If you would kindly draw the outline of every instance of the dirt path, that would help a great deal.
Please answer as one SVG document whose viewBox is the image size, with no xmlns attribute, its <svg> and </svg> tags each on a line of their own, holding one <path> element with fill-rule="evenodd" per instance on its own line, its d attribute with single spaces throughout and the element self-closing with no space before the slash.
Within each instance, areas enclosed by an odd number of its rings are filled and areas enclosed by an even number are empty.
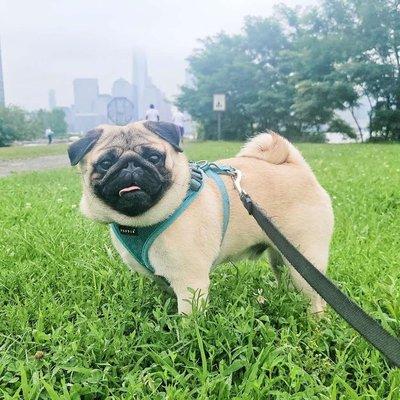
<svg viewBox="0 0 400 400">
<path fill-rule="evenodd" d="M 13 160 L 0 160 L 0 177 L 4 177 L 10 175 L 11 173 L 18 172 L 37 171 L 62 167 L 68 166 L 69 164 L 67 155 L 56 155 L 54 156 L 43 156 L 29 159 Z"/>
</svg>

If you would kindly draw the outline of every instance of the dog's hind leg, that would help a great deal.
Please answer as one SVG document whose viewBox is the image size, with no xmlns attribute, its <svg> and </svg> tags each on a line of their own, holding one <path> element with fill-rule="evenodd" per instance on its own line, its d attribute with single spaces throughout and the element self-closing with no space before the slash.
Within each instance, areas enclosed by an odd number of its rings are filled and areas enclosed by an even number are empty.
<svg viewBox="0 0 400 400">
<path fill-rule="evenodd" d="M 283 266 L 284 268 L 285 263 L 280 253 L 275 249 L 271 247 L 268 247 L 267 251 L 269 262 L 270 265 L 279 284 L 281 283 L 282 271 Z"/>
<path fill-rule="evenodd" d="M 326 303 L 318 293 L 314 291 L 311 287 L 291 265 L 285 260 L 286 265 L 289 267 L 289 272 L 296 288 L 305 294 L 310 300 L 310 311 L 315 314 L 322 313 L 326 307 Z M 321 272 L 325 274 L 327 269 L 329 250 L 329 246 L 317 241 L 311 242 L 313 243 L 300 244 L 299 249 L 304 256 Z"/>
</svg>

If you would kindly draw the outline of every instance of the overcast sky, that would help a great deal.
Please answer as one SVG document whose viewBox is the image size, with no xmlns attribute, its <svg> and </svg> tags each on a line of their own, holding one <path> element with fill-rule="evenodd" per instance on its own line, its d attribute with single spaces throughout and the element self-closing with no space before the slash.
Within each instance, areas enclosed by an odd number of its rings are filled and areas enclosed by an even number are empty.
<svg viewBox="0 0 400 400">
<path fill-rule="evenodd" d="M 273 6 L 279 2 L 291 5 L 311 5 L 317 0 L 286 0 L 282 1 L 252 0 L 100 0 L 0 0 L 0 29 L 6 102 L 32 109 L 48 106 L 48 89 L 55 89 L 58 105 L 70 105 L 73 99 L 72 82 L 74 78 L 94 77 L 99 79 L 100 91 L 104 93 L 109 92 L 113 81 L 121 76 L 131 81 L 132 53 L 134 47 L 143 48 L 147 54 L 149 73 L 157 85 L 171 98 L 178 93 L 178 86 L 184 82 L 185 59 L 197 45 L 197 39 L 223 31 L 231 33 L 240 31 L 244 17 L 248 15 L 271 16 Z"/>
</svg>

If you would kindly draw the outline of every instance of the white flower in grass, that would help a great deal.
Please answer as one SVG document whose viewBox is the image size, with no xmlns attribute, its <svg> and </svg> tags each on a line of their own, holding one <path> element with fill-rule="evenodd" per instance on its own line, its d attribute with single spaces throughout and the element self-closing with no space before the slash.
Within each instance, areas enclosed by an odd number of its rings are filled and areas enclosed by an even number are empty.
<svg viewBox="0 0 400 400">
<path fill-rule="evenodd" d="M 256 299 L 259 304 L 264 304 L 266 300 L 266 298 L 262 295 L 263 291 L 260 287 L 260 289 L 258 289 L 257 293 L 254 293 L 255 296 L 256 294 Z"/>
<path fill-rule="evenodd" d="M 63 202 L 63 199 L 62 198 L 58 198 L 57 201 L 59 203 Z"/>
<path fill-rule="evenodd" d="M 31 203 L 26 203 L 25 206 L 27 208 L 31 208 L 32 207 Z"/>
<path fill-rule="evenodd" d="M 114 258 L 111 248 L 107 246 L 105 246 L 106 251 L 109 258 L 109 259 L 113 259 Z"/>
</svg>

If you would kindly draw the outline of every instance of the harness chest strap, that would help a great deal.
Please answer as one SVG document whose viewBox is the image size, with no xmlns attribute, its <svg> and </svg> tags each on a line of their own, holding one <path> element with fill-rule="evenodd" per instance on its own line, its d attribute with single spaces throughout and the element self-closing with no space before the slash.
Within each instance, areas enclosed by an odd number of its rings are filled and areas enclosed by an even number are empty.
<svg viewBox="0 0 400 400">
<path fill-rule="evenodd" d="M 166 219 L 156 224 L 146 227 L 128 227 L 119 225 L 115 223 L 110 224 L 112 231 L 117 239 L 134 258 L 141 265 L 150 273 L 154 274 L 155 270 L 149 259 L 149 251 L 151 246 L 160 234 L 166 230 L 190 205 L 197 197 L 203 188 L 204 184 L 205 175 L 214 180 L 221 195 L 223 207 L 223 221 L 221 243 L 226 232 L 229 221 L 230 207 L 229 197 L 224 183 L 219 175 L 228 173 L 233 168 L 224 166 L 218 166 L 214 164 L 203 163 L 201 164 L 191 163 L 191 182 L 186 196 L 181 205 Z"/>
</svg>

